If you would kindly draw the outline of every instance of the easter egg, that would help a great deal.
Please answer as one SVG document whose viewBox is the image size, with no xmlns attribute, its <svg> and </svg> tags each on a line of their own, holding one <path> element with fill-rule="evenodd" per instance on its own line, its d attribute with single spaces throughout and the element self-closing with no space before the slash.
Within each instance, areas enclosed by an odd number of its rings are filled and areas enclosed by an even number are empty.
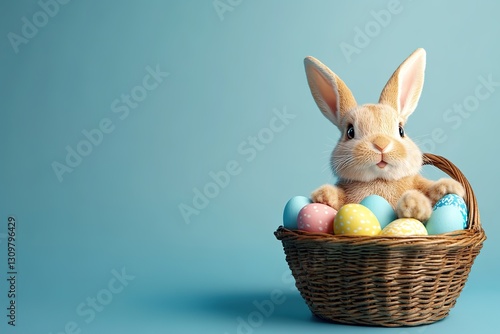
<svg viewBox="0 0 500 334">
<path fill-rule="evenodd" d="M 467 220 L 468 210 L 465 202 L 462 197 L 459 196 L 455 194 L 448 194 L 444 196 L 434 205 L 433 210 L 435 210 L 438 208 L 448 206 L 453 206 L 458 208 L 462 215 L 463 219 L 462 219 L 464 223 L 463 228 L 467 228 Z"/>
<path fill-rule="evenodd" d="M 379 234 L 381 230 L 381 226 L 373 212 L 372 212 L 366 207 L 360 204 L 346 204 L 339 209 L 334 221 L 334 234 L 343 235 L 373 236 Z"/>
<path fill-rule="evenodd" d="M 418 220 L 411 218 L 401 218 L 395 220 L 390 223 L 381 231 L 380 235 L 387 236 L 422 236 L 429 235 L 424 225 Z"/>
<path fill-rule="evenodd" d="M 433 235 L 455 231 L 464 229 L 464 225 L 466 221 L 459 207 L 450 205 L 436 208 L 432 213 L 429 219 L 426 224 L 426 227 L 429 235 Z"/>
<path fill-rule="evenodd" d="M 312 232 L 333 233 L 333 224 L 337 211 L 331 207 L 320 203 L 312 203 L 308 204 L 301 209 L 298 215 L 298 228 L 305 231 Z"/>
<path fill-rule="evenodd" d="M 390 223 L 398 218 L 394 210 L 389 202 L 384 198 L 380 196 L 376 195 L 371 195 L 364 198 L 360 203 L 372 211 L 377 218 L 380 224 L 382 229 Z"/>
<path fill-rule="evenodd" d="M 287 202 L 284 208 L 283 215 L 283 224 L 285 228 L 292 229 L 298 229 L 297 222 L 298 215 L 301 209 L 308 204 L 312 203 L 311 199 L 307 197 L 303 196 L 294 196 Z"/>
</svg>

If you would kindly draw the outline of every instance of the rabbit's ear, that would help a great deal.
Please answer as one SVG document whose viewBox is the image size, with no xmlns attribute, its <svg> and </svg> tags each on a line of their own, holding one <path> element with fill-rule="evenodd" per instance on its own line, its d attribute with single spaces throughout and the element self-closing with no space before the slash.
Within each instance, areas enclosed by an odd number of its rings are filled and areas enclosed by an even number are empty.
<svg viewBox="0 0 500 334">
<path fill-rule="evenodd" d="M 379 101 L 379 103 L 390 105 L 400 114 L 405 122 L 415 109 L 419 100 L 423 86 L 426 61 L 426 53 L 424 49 L 419 48 L 410 55 L 398 68 L 393 74 L 382 91 Z"/>
<path fill-rule="evenodd" d="M 346 112 L 355 107 L 357 104 L 351 92 L 344 82 L 327 67 L 315 58 L 309 56 L 305 58 L 304 63 L 309 86 L 314 99 L 319 108 L 328 119 L 338 127 L 340 126 L 340 121 Z"/>
</svg>

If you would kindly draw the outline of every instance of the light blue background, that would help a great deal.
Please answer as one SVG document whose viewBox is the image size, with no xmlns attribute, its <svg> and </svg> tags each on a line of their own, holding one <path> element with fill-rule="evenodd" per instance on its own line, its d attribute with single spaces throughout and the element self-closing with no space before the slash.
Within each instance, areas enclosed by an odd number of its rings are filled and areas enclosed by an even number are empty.
<svg viewBox="0 0 500 334">
<path fill-rule="evenodd" d="M 396 14 L 349 59 L 341 52 L 340 43 L 355 45 L 355 29 L 370 27 L 375 21 L 372 11 L 386 10 L 390 1 L 284 1 L 244 0 L 219 16 L 211 1 L 72 1 L 60 8 L 27 44 L 21 44 L 17 54 L 6 36 L 11 32 L 21 35 L 22 17 L 32 18 L 42 8 L 34 1 L 1 1 L 0 6 L 0 104 L 1 108 L 0 131 L 0 233 L 5 233 L 9 214 L 18 220 L 18 294 L 17 327 L 6 326 L 6 235 L 0 235 L 0 327 L 2 333 L 59 333 L 73 320 L 84 333 L 238 333 L 238 318 L 248 319 L 258 304 L 277 292 L 284 299 L 251 333 L 379 333 L 423 333 L 462 332 L 493 333 L 498 313 L 499 238 L 497 157 L 500 92 L 499 86 L 456 128 L 442 117 L 448 109 L 474 95 L 480 76 L 500 82 L 499 3 L 494 1 L 401 1 Z M 328 156 L 338 137 L 338 130 L 321 115 L 310 95 L 303 68 L 303 58 L 311 54 L 324 62 L 347 83 L 360 103 L 375 102 L 385 82 L 400 63 L 418 46 L 428 50 L 426 81 L 417 111 L 405 130 L 417 142 L 426 146 L 436 128 L 447 138 L 431 150 L 450 159 L 465 173 L 475 189 L 488 239 L 473 268 L 466 287 L 448 319 L 429 326 L 413 328 L 377 329 L 321 323 L 314 320 L 289 278 L 283 251 L 273 232 L 280 225 L 283 205 L 293 195 L 307 195 L 320 184 L 334 181 L 328 169 Z M 71 173 L 65 173 L 60 183 L 52 168 L 53 161 L 64 163 L 67 145 L 73 148 L 84 138 L 81 131 L 94 129 L 107 117 L 115 127 Z M 234 159 L 240 166 L 239 172 L 187 225 L 178 208 L 181 203 L 192 205 L 195 188 L 201 189 L 212 180 L 208 173 L 221 171 Z M 123 121 L 111 108 L 112 102 L 141 84 L 149 66 L 170 73 Z M 90 323 L 76 311 L 79 304 L 106 291 L 116 269 L 134 277 Z M 250 138 L 269 126 L 276 109 L 296 116 L 250 160 L 250 153 L 242 154 L 240 145 L 248 149 Z M 440 176 L 430 169 L 424 169 L 426 177 Z"/>
</svg>

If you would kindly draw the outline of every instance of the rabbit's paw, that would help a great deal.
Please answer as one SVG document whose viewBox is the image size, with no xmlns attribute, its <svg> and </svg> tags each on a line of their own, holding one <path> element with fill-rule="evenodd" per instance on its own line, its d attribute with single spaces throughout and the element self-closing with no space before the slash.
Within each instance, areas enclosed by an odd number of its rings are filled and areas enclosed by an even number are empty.
<svg viewBox="0 0 500 334">
<path fill-rule="evenodd" d="M 432 202 L 435 203 L 444 196 L 448 194 L 455 194 L 463 198 L 465 195 L 465 190 L 463 186 L 457 181 L 449 178 L 443 178 L 433 183 L 433 184 L 428 190 L 428 195 Z"/>
<path fill-rule="evenodd" d="M 416 190 L 407 190 L 402 196 L 399 200 L 396 207 L 396 211 L 399 218 L 413 218 L 423 222 L 427 221 L 430 217 L 432 212 L 432 207 L 431 200 L 421 192 Z"/>
<path fill-rule="evenodd" d="M 329 184 L 327 184 L 322 186 L 317 189 L 311 194 L 311 198 L 314 203 L 320 203 L 325 204 L 337 210 L 342 206 L 342 200 L 344 196 L 343 191 L 339 188 Z"/>
</svg>

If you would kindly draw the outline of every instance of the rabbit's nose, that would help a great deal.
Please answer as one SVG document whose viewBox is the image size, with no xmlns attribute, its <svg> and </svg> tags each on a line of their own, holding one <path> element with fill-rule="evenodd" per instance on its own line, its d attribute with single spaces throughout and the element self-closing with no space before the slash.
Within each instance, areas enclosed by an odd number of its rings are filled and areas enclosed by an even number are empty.
<svg viewBox="0 0 500 334">
<path fill-rule="evenodd" d="M 378 151 L 383 152 L 389 150 L 389 145 L 390 147 L 391 140 L 385 137 L 381 136 L 377 136 L 372 142 L 374 146 Z"/>
</svg>

